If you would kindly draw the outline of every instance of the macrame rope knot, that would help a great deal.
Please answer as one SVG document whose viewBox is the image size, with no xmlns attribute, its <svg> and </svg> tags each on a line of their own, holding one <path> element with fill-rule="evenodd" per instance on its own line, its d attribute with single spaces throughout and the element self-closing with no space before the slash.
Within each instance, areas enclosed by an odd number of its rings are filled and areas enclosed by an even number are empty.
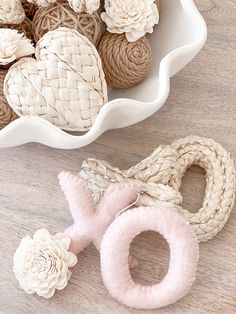
<svg viewBox="0 0 236 314">
<path fill-rule="evenodd" d="M 170 145 L 162 146 L 158 147 L 151 155 L 136 165 L 127 170 L 122 170 L 113 167 L 105 161 L 101 161 L 93 159 L 88 159 L 83 163 L 80 175 L 89 182 L 90 187 L 93 192 L 95 202 L 99 201 L 103 194 L 103 190 L 107 188 L 111 182 L 119 182 L 125 179 L 134 179 L 142 181 L 142 192 L 138 202 L 138 206 L 154 206 L 164 204 L 167 206 L 175 207 L 193 227 L 200 243 L 206 241 L 214 237 L 217 233 L 221 231 L 229 217 L 234 204 L 235 196 L 235 170 L 233 161 L 230 157 L 230 155 L 222 146 L 211 139 L 192 136 L 178 140 Z M 182 207 L 182 197 L 179 191 L 184 174 L 192 165 L 197 165 L 203 168 L 206 172 L 206 189 L 202 207 L 197 212 L 193 213 Z"/>
</svg>

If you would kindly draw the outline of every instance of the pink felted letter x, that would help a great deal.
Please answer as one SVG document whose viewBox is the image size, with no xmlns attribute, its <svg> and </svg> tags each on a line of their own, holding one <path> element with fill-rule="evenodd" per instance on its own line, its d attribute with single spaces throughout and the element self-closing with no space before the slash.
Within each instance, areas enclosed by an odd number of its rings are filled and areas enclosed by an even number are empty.
<svg viewBox="0 0 236 314">
<path fill-rule="evenodd" d="M 64 232 L 72 239 L 70 249 L 73 253 L 77 254 L 79 253 L 92 242 L 100 252 L 101 242 L 103 237 L 108 227 L 113 221 L 118 213 L 135 201 L 140 190 L 140 183 L 137 181 L 124 181 L 123 183 L 111 184 L 106 191 L 102 200 L 96 206 L 94 202 L 92 194 L 85 180 L 69 173 L 63 172 L 59 175 L 59 179 L 61 187 L 69 204 L 71 213 L 75 223 Z"/>
</svg>

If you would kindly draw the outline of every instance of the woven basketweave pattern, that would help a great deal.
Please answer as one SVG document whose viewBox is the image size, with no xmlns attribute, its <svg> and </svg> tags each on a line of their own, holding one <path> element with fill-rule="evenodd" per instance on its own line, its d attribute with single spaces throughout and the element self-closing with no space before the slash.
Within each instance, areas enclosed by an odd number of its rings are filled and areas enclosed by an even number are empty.
<svg viewBox="0 0 236 314">
<path fill-rule="evenodd" d="M 229 217 L 234 204 L 235 196 L 235 170 L 233 161 L 230 157 L 229 153 L 219 144 L 210 139 L 193 136 L 178 140 L 169 146 L 161 146 L 154 151 L 151 155 L 138 164 L 127 170 L 122 171 L 113 167 L 106 162 L 93 159 L 89 159 L 83 163 L 80 175 L 88 181 L 93 192 L 96 201 L 100 199 L 104 191 L 111 182 L 119 182 L 125 179 L 136 179 L 143 182 L 143 189 L 138 202 L 138 206 L 155 206 L 168 200 L 168 206 L 174 206 L 186 219 L 193 227 L 197 236 L 200 241 L 206 241 L 214 237 L 224 226 Z M 185 173 L 192 165 L 198 165 L 206 170 L 206 189 L 203 204 L 201 208 L 198 212 L 194 213 L 182 208 L 182 202 L 179 193 L 174 194 L 173 191 L 179 192 L 182 179 Z"/>
<path fill-rule="evenodd" d="M 96 49 L 90 41 L 75 30 L 64 28 L 60 28 L 54 31 L 48 32 L 38 43 L 36 49 L 36 57 L 37 61 L 31 58 L 23 59 L 14 65 L 9 71 L 5 81 L 4 91 L 7 99 L 10 105 L 19 116 L 31 115 L 40 117 L 45 119 L 65 130 L 72 131 L 84 131 L 89 129 L 93 123 L 100 109 L 107 100 L 107 86 L 105 80 L 100 58 Z"/>
<path fill-rule="evenodd" d="M 18 24 L 22 22 L 25 18 L 25 12 L 23 8 L 20 0 L 1 0 L 0 3 L 0 24 Z"/>
</svg>

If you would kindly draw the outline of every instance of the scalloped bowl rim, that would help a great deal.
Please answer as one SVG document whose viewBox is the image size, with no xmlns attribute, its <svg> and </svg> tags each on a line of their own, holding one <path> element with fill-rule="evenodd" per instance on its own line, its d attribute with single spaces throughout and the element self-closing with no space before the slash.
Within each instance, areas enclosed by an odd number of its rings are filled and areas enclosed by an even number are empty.
<svg viewBox="0 0 236 314">
<path fill-rule="evenodd" d="M 0 148 L 17 146 L 32 142 L 37 142 L 51 147 L 65 149 L 73 149 L 82 147 L 91 143 L 107 130 L 112 129 L 121 128 L 132 125 L 149 117 L 161 108 L 168 97 L 170 89 L 170 78 L 194 58 L 204 45 L 207 37 L 207 28 L 204 20 L 195 5 L 193 0 L 179 0 L 187 15 L 197 22 L 201 31 L 201 36 L 195 41 L 191 43 L 177 48 L 170 52 L 161 60 L 159 70 L 159 92 L 154 100 L 150 102 L 146 102 L 125 98 L 120 98 L 112 100 L 105 104 L 100 111 L 93 125 L 89 131 L 82 135 L 72 135 L 60 129 L 44 119 L 32 116 L 22 117 L 12 122 L 0 131 Z M 175 61 L 186 56 L 186 60 L 181 68 L 177 68 L 172 74 L 171 66 L 175 64 Z M 135 111 L 135 115 L 130 114 Z"/>
</svg>

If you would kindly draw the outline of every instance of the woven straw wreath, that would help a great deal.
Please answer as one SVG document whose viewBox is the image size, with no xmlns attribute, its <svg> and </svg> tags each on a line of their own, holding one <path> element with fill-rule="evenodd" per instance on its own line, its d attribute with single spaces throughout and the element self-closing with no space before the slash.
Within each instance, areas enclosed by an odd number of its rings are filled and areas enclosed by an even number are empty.
<svg viewBox="0 0 236 314">
<path fill-rule="evenodd" d="M 84 131 L 90 128 L 104 103 L 107 102 L 107 87 L 100 58 L 96 49 L 92 43 L 86 38 L 73 29 L 63 28 L 58 28 L 57 30 L 49 32 L 39 41 L 36 47 L 36 60 L 32 58 L 25 58 L 13 65 L 6 76 L 4 88 L 4 93 L 12 109 L 20 116 L 24 116 L 28 115 L 41 117 L 49 121 L 55 125 L 65 130 L 72 131 Z"/>
</svg>

